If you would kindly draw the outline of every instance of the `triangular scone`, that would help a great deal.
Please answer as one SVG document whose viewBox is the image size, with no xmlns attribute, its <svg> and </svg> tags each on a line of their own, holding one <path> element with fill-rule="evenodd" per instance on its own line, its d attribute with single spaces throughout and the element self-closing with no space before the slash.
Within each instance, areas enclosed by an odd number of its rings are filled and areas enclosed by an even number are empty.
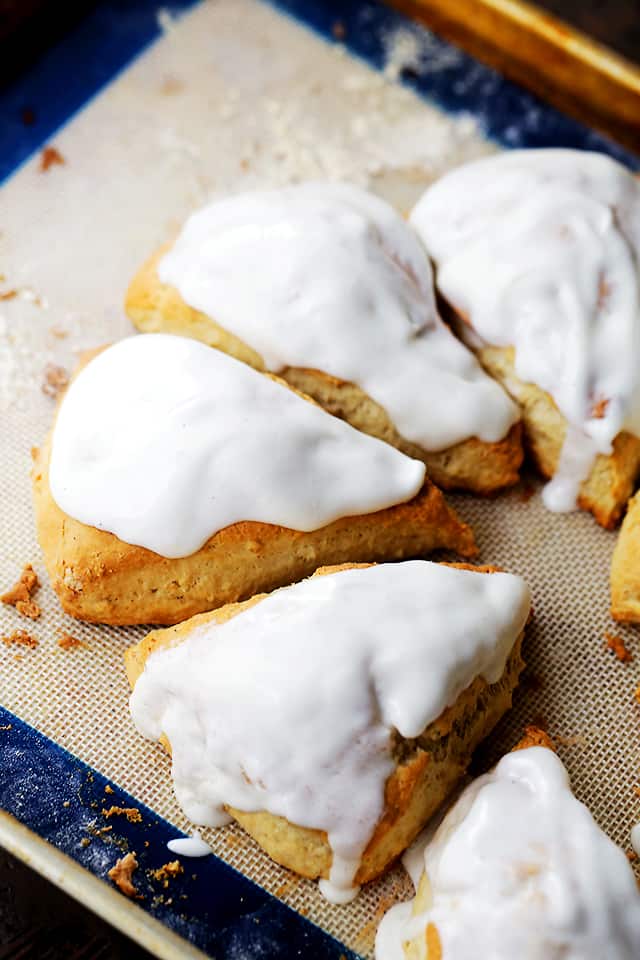
<svg viewBox="0 0 640 960">
<path fill-rule="evenodd" d="M 629 500 L 627 511 L 620 530 L 612 558 L 610 579 L 611 593 L 611 614 L 615 620 L 640 623 L 640 492 Z"/>
<path fill-rule="evenodd" d="M 602 526 L 611 528 L 618 522 L 640 472 L 640 366 L 637 361 L 640 330 L 640 183 L 624 167 L 602 154 L 553 149 L 506 152 L 457 168 L 428 189 L 410 216 L 435 264 L 437 290 L 455 314 L 462 339 L 475 349 L 480 362 L 520 404 L 526 440 L 538 469 L 550 481 L 543 497 L 551 510 L 564 511 L 578 506 L 591 512 Z"/>
<path fill-rule="evenodd" d="M 426 478 L 424 465 L 349 427 L 285 385 L 191 339 L 162 335 L 133 336 L 100 353 L 77 375 L 62 400 L 51 437 L 35 456 L 33 475 L 38 534 L 51 580 L 66 612 L 81 619 L 112 624 L 175 623 L 193 615 L 301 579 L 324 563 L 394 559 L 421 555 L 443 547 L 468 557 L 477 553 L 472 533 L 447 505 L 441 492 Z"/>
<path fill-rule="evenodd" d="M 310 183 L 278 190 L 255 192 L 215 202 L 191 217 L 174 243 L 159 250 L 133 279 L 126 297 L 126 312 L 142 332 L 162 331 L 192 336 L 260 369 L 274 372 L 358 429 L 387 442 L 427 465 L 431 477 L 439 486 L 487 493 L 517 482 L 522 455 L 518 409 L 439 318 L 435 304 L 431 269 L 416 235 L 390 205 L 363 190 L 346 184 Z"/>
<path fill-rule="evenodd" d="M 475 780 L 465 789 L 432 836 L 407 854 L 405 861 L 417 891 L 414 900 L 393 907 L 383 918 L 376 939 L 376 960 L 576 960 L 637 960 L 640 941 L 640 894 L 627 857 L 600 829 L 585 806 L 572 795 L 568 776 L 547 735 L 530 728 L 525 739 L 488 774 Z"/>
<path fill-rule="evenodd" d="M 153 632 L 125 653 L 133 718 L 141 732 L 172 751 L 175 792 L 188 817 L 196 823 L 219 827 L 232 816 L 280 863 L 302 875 L 320 879 L 323 894 L 339 903 L 351 898 L 359 885 L 376 877 L 407 847 L 465 770 L 474 749 L 507 710 L 523 664 L 519 647 L 530 606 L 529 590 L 522 579 L 487 568 L 409 561 L 402 563 L 323 568 L 307 581 L 209 613 L 167 630 Z"/>
</svg>

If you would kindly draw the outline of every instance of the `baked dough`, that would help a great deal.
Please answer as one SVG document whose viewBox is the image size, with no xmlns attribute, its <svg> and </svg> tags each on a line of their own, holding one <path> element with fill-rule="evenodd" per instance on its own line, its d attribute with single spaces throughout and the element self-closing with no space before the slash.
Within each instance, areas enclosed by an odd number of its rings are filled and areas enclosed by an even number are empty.
<svg viewBox="0 0 640 960">
<path fill-rule="evenodd" d="M 394 560 L 422 556 L 438 549 L 449 549 L 466 558 L 477 554 L 473 533 L 448 506 L 440 490 L 427 479 L 420 492 L 410 501 L 370 514 L 343 518 L 312 532 L 301 532 L 280 526 L 250 521 L 235 523 L 217 532 L 195 554 L 172 560 L 147 549 L 125 543 L 113 534 L 82 523 L 65 514 L 53 499 L 48 481 L 51 435 L 40 450 L 34 450 L 33 483 L 37 530 L 51 582 L 66 613 L 83 620 L 118 625 L 147 623 L 174 624 L 201 612 L 303 579 L 323 563 Z"/>
<path fill-rule="evenodd" d="M 315 400 L 331 413 L 345 420 L 359 430 L 390 443 L 409 456 L 424 462 L 433 481 L 444 489 L 462 489 L 481 494 L 487 494 L 516 483 L 523 455 L 520 423 L 514 424 L 504 439 L 493 444 L 472 438 L 441 451 L 430 452 L 402 437 L 384 409 L 357 385 L 332 376 L 320 370 L 290 367 L 278 372 L 280 377 Z M 132 322 L 143 332 L 163 332 L 193 337 L 227 353 L 259 370 L 265 371 L 264 359 L 248 345 L 203 313 L 188 306 L 175 288 L 160 281 L 156 266 L 171 245 L 165 245 L 141 268 L 131 283 L 126 296 L 125 309 Z"/>
<path fill-rule="evenodd" d="M 567 429 L 567 421 L 558 409 L 551 395 L 534 384 L 522 382 L 515 374 L 513 347 L 484 347 L 476 350 L 478 359 L 487 372 L 502 384 L 507 391 L 521 407 L 525 444 L 539 472 L 549 480 L 555 472 Z M 580 487 L 578 506 L 592 514 L 601 526 L 611 530 L 616 526 L 635 487 L 640 471 L 640 438 L 623 430 L 615 437 L 612 454 L 608 455 L 598 454 L 589 474 Z"/>
<path fill-rule="evenodd" d="M 640 623 L 640 492 L 629 501 L 627 512 L 623 522 L 614 551 L 611 566 L 611 614 L 615 620 Z"/>
<path fill-rule="evenodd" d="M 489 684 L 480 676 L 415 740 L 407 740 L 395 734 L 393 753 L 396 767 L 385 786 L 385 809 L 366 848 L 354 880 L 355 884 L 365 883 L 380 875 L 413 840 L 465 771 L 474 749 L 489 733 L 510 706 L 512 695 L 523 666 L 520 635 L 516 640 L 502 676 L 496 684 Z M 278 863 L 308 878 L 328 878 L 332 859 L 326 832 L 296 825 L 279 816 L 264 812 L 247 813 L 228 806 L 227 811 L 265 850 Z M 181 643 L 197 626 L 210 621 L 223 623 L 262 600 L 267 594 L 261 594 L 242 603 L 230 604 L 167 630 L 153 631 L 125 652 L 126 671 L 131 688 L 135 686 L 147 659 L 155 650 Z M 345 564 L 318 569 L 313 576 L 324 576 L 357 566 L 367 567 L 371 564 Z M 452 566 L 490 574 L 497 571 L 492 567 L 475 567 L 468 564 L 451 564 Z M 162 744 L 170 752 L 170 743 L 163 737 Z"/>
</svg>

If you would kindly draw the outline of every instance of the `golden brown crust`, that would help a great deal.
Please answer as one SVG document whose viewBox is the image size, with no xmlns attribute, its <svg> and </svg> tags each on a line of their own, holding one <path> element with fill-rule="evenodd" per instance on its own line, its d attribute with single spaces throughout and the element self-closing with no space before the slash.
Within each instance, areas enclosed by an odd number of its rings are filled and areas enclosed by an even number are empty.
<svg viewBox="0 0 640 960">
<path fill-rule="evenodd" d="M 328 411 L 361 431 L 386 441 L 408 455 L 425 463 L 433 482 L 446 489 L 462 489 L 481 494 L 488 494 L 516 483 L 523 456 L 520 424 L 515 424 L 503 440 L 495 443 L 486 443 L 474 437 L 439 452 L 429 452 L 402 437 L 384 409 L 354 383 L 347 382 L 319 370 L 293 367 L 280 371 L 280 376 L 297 389 L 314 399 Z M 228 353 L 262 371 L 266 370 L 263 358 L 248 345 L 201 312 L 188 306 L 174 287 L 161 283 L 157 273 L 157 263 L 171 245 L 165 245 L 147 261 L 132 281 L 126 296 L 125 309 L 134 324 L 144 332 L 164 332 L 193 337 Z"/>
<path fill-rule="evenodd" d="M 439 549 L 449 549 L 465 557 L 475 557 L 477 550 L 471 529 L 460 521 L 439 490 L 428 479 L 413 500 L 371 514 L 344 518 L 308 534 L 279 526 L 250 521 L 233 524 L 213 535 L 196 554 L 173 560 L 143 548 L 124 543 L 114 535 L 76 521 L 61 510 L 51 495 L 48 479 L 51 436 L 40 450 L 34 450 L 32 475 L 37 529 L 50 579 L 65 611 L 78 619 L 119 625 L 142 623 L 174 624 L 207 610 L 303 579 L 324 563 L 391 560 L 421 556 Z"/>
<path fill-rule="evenodd" d="M 485 347 L 477 351 L 480 362 L 491 375 L 500 382 L 521 407 L 525 443 L 540 473 L 550 479 L 556 469 L 568 424 L 550 395 L 535 385 L 521 381 L 515 374 L 514 348 L 496 347 Z M 600 525 L 608 529 L 616 526 L 633 491 L 640 472 L 640 439 L 627 432 L 622 432 L 615 438 L 612 455 L 597 455 L 593 468 L 581 487 L 578 502 L 580 508 L 592 513 Z"/>
<path fill-rule="evenodd" d="M 394 734 L 393 750 L 397 765 L 385 788 L 385 809 L 364 853 L 355 881 L 360 885 L 379 876 L 410 844 L 462 775 L 475 748 L 488 734 L 511 704 L 511 696 L 523 666 L 520 637 L 515 643 L 502 677 L 496 684 L 490 685 L 480 676 L 416 740 L 408 741 Z M 265 812 L 248 813 L 229 807 L 229 812 L 274 860 L 306 877 L 328 877 L 332 858 L 326 832 L 293 825 L 285 819 Z M 134 687 L 148 657 L 153 651 L 181 643 L 196 626 L 209 621 L 224 622 L 265 598 L 264 594 L 239 604 L 231 604 L 166 630 L 153 631 L 125 653 L 125 664 L 130 687 Z M 330 575 L 341 570 L 370 564 L 344 564 L 320 569 L 313 576 Z M 496 568 L 451 564 L 492 574 Z M 170 750 L 167 740 L 162 737 L 163 746 Z"/>
<path fill-rule="evenodd" d="M 613 554 L 610 574 L 611 596 L 611 614 L 616 621 L 640 623 L 640 492 L 629 501 L 627 512 L 623 522 Z"/>
</svg>

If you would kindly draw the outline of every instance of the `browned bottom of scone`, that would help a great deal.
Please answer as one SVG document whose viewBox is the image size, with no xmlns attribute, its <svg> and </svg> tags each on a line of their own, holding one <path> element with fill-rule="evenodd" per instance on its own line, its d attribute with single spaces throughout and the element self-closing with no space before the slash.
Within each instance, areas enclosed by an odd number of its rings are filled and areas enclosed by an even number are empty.
<svg viewBox="0 0 640 960">
<path fill-rule="evenodd" d="M 521 381 L 515 374 L 514 348 L 485 347 L 476 352 L 480 362 L 491 375 L 500 382 L 521 407 L 525 443 L 537 468 L 545 478 L 551 478 L 556 470 L 568 424 L 550 395 L 535 385 Z M 615 439 L 612 454 L 597 456 L 591 471 L 581 486 L 578 501 L 579 507 L 592 513 L 599 524 L 608 529 L 614 528 L 619 521 L 640 474 L 640 438 L 622 431 Z"/>
<path fill-rule="evenodd" d="M 404 438 L 397 430 L 384 408 L 354 383 L 347 382 L 316 369 L 286 368 L 277 374 L 291 385 L 312 398 L 332 414 L 346 421 L 361 431 L 389 443 L 408 455 L 425 463 L 432 481 L 446 489 L 461 489 L 480 494 L 488 494 L 517 483 L 523 455 L 520 424 L 515 424 L 500 442 L 488 443 L 472 438 L 438 452 L 430 452 Z M 206 315 L 188 306 L 174 287 L 162 283 L 157 274 L 157 262 L 167 250 L 165 245 L 145 264 L 134 278 L 127 293 L 125 309 L 136 326 L 144 332 L 163 332 L 192 337 L 224 351 L 260 370 L 265 371 L 264 361 L 258 353 Z"/>
<path fill-rule="evenodd" d="M 621 528 L 612 558 L 610 578 L 611 592 L 611 614 L 617 621 L 640 622 L 640 492 L 629 501 L 628 509 Z"/>
<path fill-rule="evenodd" d="M 249 521 L 233 524 L 215 534 L 193 555 L 171 560 L 144 548 L 126 544 L 112 534 L 84 524 L 66 515 L 53 500 L 48 481 L 50 440 L 34 455 L 33 478 L 37 530 L 50 579 L 65 611 L 78 619 L 117 625 L 148 623 L 174 624 L 202 612 L 301 580 L 326 563 L 393 560 L 424 556 L 438 549 L 449 549 L 466 558 L 477 554 L 473 533 L 448 506 L 441 491 L 428 480 L 413 500 L 375 513 L 344 518 L 312 532 L 301 532 L 278 526 Z"/>
<path fill-rule="evenodd" d="M 386 783 L 384 812 L 365 850 L 354 882 L 361 884 L 376 878 L 406 849 L 453 788 L 466 769 L 475 748 L 489 733 L 511 705 L 512 694 L 524 665 L 521 655 L 522 636 L 515 643 L 502 676 L 497 683 L 489 684 L 480 676 L 415 740 L 407 740 L 394 732 L 392 746 L 396 769 Z M 284 818 L 264 812 L 248 813 L 229 807 L 229 812 L 275 861 L 303 876 L 311 878 L 328 877 L 333 859 L 326 832 L 292 824 Z M 208 621 L 224 622 L 263 599 L 265 595 L 254 597 L 245 603 L 229 605 L 168 630 L 152 632 L 125 653 L 127 675 L 132 689 L 143 670 L 147 658 L 156 650 L 182 642 L 195 627 Z M 330 575 L 354 564 L 318 569 L 316 576 Z M 496 570 L 491 567 L 473 567 L 467 564 L 450 565 L 490 574 Z M 163 737 L 163 744 L 170 750 L 168 742 Z"/>
</svg>

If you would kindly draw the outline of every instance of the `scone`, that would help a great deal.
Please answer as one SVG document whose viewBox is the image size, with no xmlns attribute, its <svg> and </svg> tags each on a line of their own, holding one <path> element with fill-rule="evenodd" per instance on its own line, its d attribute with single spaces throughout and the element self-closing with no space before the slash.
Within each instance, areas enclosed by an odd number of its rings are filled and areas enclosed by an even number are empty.
<svg viewBox="0 0 640 960">
<path fill-rule="evenodd" d="M 544 734 L 536 733 L 500 761 L 493 771 L 468 785 L 429 841 L 405 859 L 417 891 L 414 901 L 393 907 L 382 920 L 376 940 L 376 960 L 565 960 L 638 960 L 640 939 L 640 894 L 626 855 L 601 831 L 586 807 L 572 795 L 567 773 Z"/>
<path fill-rule="evenodd" d="M 175 793 L 187 816 L 195 823 L 219 827 L 233 817 L 251 834 L 274 860 L 308 878 L 320 877 L 322 893 L 336 903 L 355 897 L 358 886 L 378 876 L 410 843 L 464 771 L 474 748 L 507 710 L 523 664 L 519 648 L 530 607 L 529 589 L 521 578 L 483 568 L 409 561 L 402 563 L 323 568 L 307 581 L 206 614 L 168 630 L 152 632 L 124 655 L 132 689 L 131 713 L 140 732 L 171 750 Z"/>
<path fill-rule="evenodd" d="M 573 150 L 524 150 L 488 157 L 452 171 L 427 190 L 410 217 L 435 264 L 437 290 L 458 319 L 461 335 L 475 350 L 480 361 L 521 406 L 526 443 L 540 472 L 551 480 L 542 494 L 549 509 L 565 512 L 578 506 L 591 512 L 601 525 L 611 529 L 618 522 L 640 473 L 640 221 L 640 183 L 624 167 L 604 155 Z"/>
<path fill-rule="evenodd" d="M 439 318 L 435 303 L 431 270 L 417 236 L 389 204 L 357 187 L 334 183 L 309 183 L 282 189 L 243 194 L 213 203 L 190 217 L 174 243 L 158 251 L 133 279 L 126 298 L 126 312 L 142 332 L 164 331 L 195 337 L 261 370 L 270 370 L 358 429 L 383 440 L 426 464 L 431 478 L 442 487 L 488 493 L 516 482 L 522 457 L 518 408 Z"/>
<path fill-rule="evenodd" d="M 611 614 L 617 621 L 640 622 L 640 492 L 629 501 L 627 512 L 622 524 L 612 559 L 610 580 L 611 592 Z"/>
<path fill-rule="evenodd" d="M 50 578 L 66 612 L 82 619 L 113 624 L 175 623 L 197 613 L 303 578 L 323 563 L 404 558 L 446 547 L 468 557 L 476 554 L 473 535 L 447 505 L 440 491 L 426 478 L 424 465 L 349 427 L 283 384 L 191 339 L 162 335 L 132 336 L 99 354 L 76 376 L 61 403 L 51 436 L 35 457 L 33 474 L 37 528 Z"/>
</svg>

